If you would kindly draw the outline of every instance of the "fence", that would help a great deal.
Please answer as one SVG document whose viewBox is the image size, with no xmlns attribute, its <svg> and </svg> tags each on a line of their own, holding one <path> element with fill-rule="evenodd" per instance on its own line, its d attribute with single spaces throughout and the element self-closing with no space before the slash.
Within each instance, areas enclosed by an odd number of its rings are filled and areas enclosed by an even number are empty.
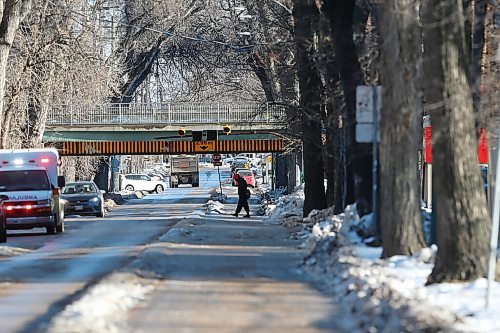
<svg viewBox="0 0 500 333">
<path fill-rule="evenodd" d="M 95 106 L 58 106 L 48 110 L 47 126 L 70 125 L 70 126 L 85 125 L 105 126 L 110 125 L 132 125 L 141 124 L 145 125 L 172 124 L 199 124 L 214 123 L 219 124 L 250 123 L 262 124 L 269 123 L 282 123 L 285 118 L 284 106 L 269 104 L 219 103 L 153 103 L 151 104 L 114 104 Z"/>
</svg>

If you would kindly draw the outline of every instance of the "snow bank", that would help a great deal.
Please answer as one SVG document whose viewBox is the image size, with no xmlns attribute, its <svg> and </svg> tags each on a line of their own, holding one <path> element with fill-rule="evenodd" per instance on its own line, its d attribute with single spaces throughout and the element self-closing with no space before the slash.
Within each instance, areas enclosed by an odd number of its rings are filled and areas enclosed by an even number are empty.
<svg viewBox="0 0 500 333">
<path fill-rule="evenodd" d="M 127 312 L 139 303 L 145 299 L 146 295 L 152 291 L 154 287 L 149 280 L 146 282 L 133 274 L 123 273 L 110 275 L 110 277 L 92 287 L 85 293 L 83 297 L 67 306 L 64 310 L 53 318 L 49 325 L 48 332 L 55 333 L 99 333 L 103 332 L 112 333 L 128 332 L 126 325 Z"/>
<path fill-rule="evenodd" d="M 207 215 L 208 214 L 215 214 L 213 213 L 221 214 L 225 214 L 224 208 L 225 208 L 224 204 L 218 201 L 209 200 L 205 205 Z"/>
<path fill-rule="evenodd" d="M 7 246 L 0 246 L 0 256 L 14 256 L 23 254 L 28 253 L 33 251 L 28 249 L 15 247 Z"/>
<path fill-rule="evenodd" d="M 299 186 L 291 195 L 283 196 L 281 191 L 271 191 L 263 194 L 262 205 L 263 203 L 262 211 L 263 215 L 267 215 L 269 217 L 263 221 L 270 224 L 283 224 L 289 226 L 294 226 L 302 223 L 303 215 L 302 209 L 304 200 L 304 191 L 303 186 Z"/>
<path fill-rule="evenodd" d="M 434 246 L 424 249 L 414 256 L 397 256 L 384 260 L 380 259 L 382 249 L 378 247 L 367 247 L 367 242 L 373 245 L 374 226 L 371 214 L 359 217 L 355 205 L 348 206 L 343 214 L 334 215 L 332 209 L 311 212 L 309 216 L 302 219 L 303 192 L 296 192 L 289 196 L 283 196 L 267 207 L 270 221 L 288 226 L 301 226 L 302 230 L 293 236 L 305 240 L 302 246 L 308 250 L 302 266 L 331 295 L 354 316 L 346 325 L 351 332 L 456 332 L 479 333 L 500 332 L 500 321 L 495 320 L 500 316 L 500 283 L 495 282 L 493 286 L 492 303 L 489 310 L 485 310 L 484 303 L 486 288 L 486 280 L 482 279 L 467 283 L 425 285 L 427 278 L 431 272 L 437 248 Z M 424 207 L 422 211 L 424 231 L 428 231 L 430 211 Z"/>
<path fill-rule="evenodd" d="M 214 190 L 211 194 L 210 200 L 215 201 L 217 201 L 221 203 L 224 203 L 227 199 L 228 198 L 226 194 L 215 191 Z"/>
</svg>

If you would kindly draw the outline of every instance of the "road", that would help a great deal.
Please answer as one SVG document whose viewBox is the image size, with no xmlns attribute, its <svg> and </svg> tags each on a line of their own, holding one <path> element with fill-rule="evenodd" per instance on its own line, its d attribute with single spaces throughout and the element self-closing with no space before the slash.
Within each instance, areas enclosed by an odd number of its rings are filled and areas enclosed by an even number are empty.
<svg viewBox="0 0 500 333">
<path fill-rule="evenodd" d="M 9 258 L 1 258 L 0 265 L 0 320 L 3 332 L 28 332 L 41 321 L 51 316 L 60 309 L 57 302 L 65 303 L 65 298 L 70 297 L 90 282 L 108 273 L 132 260 L 143 248 L 147 244 L 162 235 L 173 225 L 186 215 L 186 209 L 199 207 L 202 201 L 206 201 L 210 190 L 218 185 L 217 173 L 204 171 L 201 178 L 200 188 L 194 189 L 190 187 L 171 189 L 160 195 L 150 195 L 141 200 L 133 200 L 127 205 L 116 207 L 110 215 L 104 218 L 84 217 L 67 217 L 66 222 L 66 233 L 57 235 L 45 235 L 43 229 L 35 229 L 31 231 L 9 231 L 8 246 L 34 250 L 29 253 Z"/>
<path fill-rule="evenodd" d="M 66 221 L 66 233 L 57 235 L 46 235 L 36 230 L 28 232 L 9 232 L 7 246 L 30 249 L 29 253 L 0 259 L 0 319 L 2 333 L 46 331 L 49 320 L 62 311 L 66 305 L 80 298 L 85 291 L 104 277 L 129 265 L 136 271 L 153 270 L 159 278 L 156 288 L 146 304 L 130 312 L 126 324 L 133 332 L 238 332 L 243 331 L 282 332 L 317 332 L 336 327 L 329 316 L 336 311 L 334 306 L 297 273 L 296 264 L 300 259 L 294 243 L 287 240 L 283 231 L 270 226 L 264 227 L 257 217 L 247 221 L 203 215 L 202 204 L 208 200 L 210 190 L 218 187 L 217 171 L 202 171 L 199 188 L 183 187 L 129 201 L 126 205 L 118 206 L 105 218 L 69 217 Z M 236 309 L 238 316 L 230 320 L 231 311 Z M 184 234 L 167 232 L 175 230 L 189 230 Z M 293 311 L 295 320 L 285 320 Z M 323 322 L 319 328 L 314 322 Z"/>
</svg>

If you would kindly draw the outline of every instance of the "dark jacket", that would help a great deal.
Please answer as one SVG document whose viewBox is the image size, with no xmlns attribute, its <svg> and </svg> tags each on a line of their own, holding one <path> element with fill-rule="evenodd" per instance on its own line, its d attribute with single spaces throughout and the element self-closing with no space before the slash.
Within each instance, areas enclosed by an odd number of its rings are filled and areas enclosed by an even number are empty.
<svg viewBox="0 0 500 333">
<path fill-rule="evenodd" d="M 248 198 L 247 194 L 248 188 L 247 183 L 243 177 L 239 177 L 237 180 L 238 184 L 238 195 L 240 199 L 242 199 L 247 200 Z"/>
</svg>

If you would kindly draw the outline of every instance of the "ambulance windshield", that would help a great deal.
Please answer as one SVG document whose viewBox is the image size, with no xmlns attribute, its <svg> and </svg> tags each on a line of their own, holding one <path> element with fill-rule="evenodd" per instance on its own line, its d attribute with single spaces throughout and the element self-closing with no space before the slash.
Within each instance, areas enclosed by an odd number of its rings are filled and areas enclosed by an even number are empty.
<svg viewBox="0 0 500 333">
<path fill-rule="evenodd" d="M 23 191 L 46 190 L 50 190 L 50 184 L 46 172 L 42 170 L 17 170 L 15 171 L 4 171 L 0 172 L 0 192 L 15 191 Z"/>
</svg>

